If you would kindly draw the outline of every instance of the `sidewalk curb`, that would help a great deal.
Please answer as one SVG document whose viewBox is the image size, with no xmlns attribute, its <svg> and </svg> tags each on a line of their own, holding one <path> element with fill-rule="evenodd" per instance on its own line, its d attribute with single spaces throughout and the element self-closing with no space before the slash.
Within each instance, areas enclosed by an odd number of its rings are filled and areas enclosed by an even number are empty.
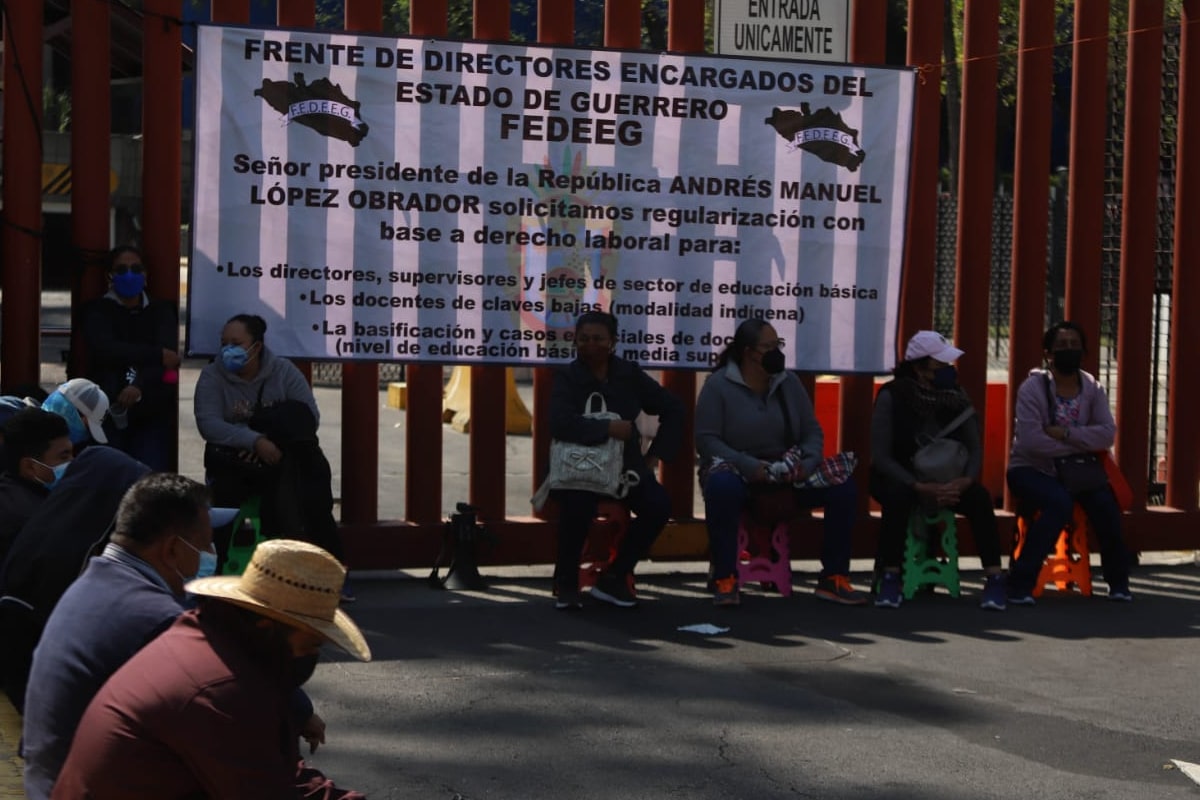
<svg viewBox="0 0 1200 800">
<path fill-rule="evenodd" d="M 22 726 L 21 718 L 5 694 L 0 692 L 0 800 L 25 800 L 25 794 L 23 790 L 23 772 L 22 761 L 18 755 L 18 749 Z"/>
</svg>

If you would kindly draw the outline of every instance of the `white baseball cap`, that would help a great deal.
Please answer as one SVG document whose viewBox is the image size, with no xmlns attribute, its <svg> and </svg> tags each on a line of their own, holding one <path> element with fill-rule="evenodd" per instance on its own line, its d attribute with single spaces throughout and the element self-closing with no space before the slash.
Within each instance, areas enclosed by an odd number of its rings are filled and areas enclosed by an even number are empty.
<svg viewBox="0 0 1200 800">
<path fill-rule="evenodd" d="M 92 381 L 76 377 L 60 385 L 57 390 L 74 406 L 86 424 L 93 439 L 98 443 L 107 444 L 107 438 L 103 430 L 102 423 L 109 409 L 109 401 L 103 390 Z"/>
<path fill-rule="evenodd" d="M 931 357 L 935 360 L 946 364 L 953 363 L 965 353 L 957 348 L 940 333 L 930 330 L 922 330 L 913 335 L 907 343 L 904 360 L 912 361 L 927 357 Z"/>
</svg>

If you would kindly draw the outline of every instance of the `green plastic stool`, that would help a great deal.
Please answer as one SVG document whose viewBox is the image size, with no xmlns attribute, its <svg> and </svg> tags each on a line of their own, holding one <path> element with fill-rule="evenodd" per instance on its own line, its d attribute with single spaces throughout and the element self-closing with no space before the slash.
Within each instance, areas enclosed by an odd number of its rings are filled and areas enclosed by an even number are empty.
<svg viewBox="0 0 1200 800">
<path fill-rule="evenodd" d="M 262 534 L 261 515 L 261 498 L 256 495 L 249 498 L 243 503 L 233 521 L 228 551 L 222 570 L 223 575 L 241 575 L 247 566 L 252 555 L 258 544 L 266 538 Z M 245 529 L 247 522 L 251 523 L 249 529 Z M 249 536 L 252 529 L 253 537 Z"/>
<path fill-rule="evenodd" d="M 922 586 L 943 585 L 954 598 L 960 596 L 960 586 L 958 566 L 957 533 L 956 516 L 949 509 L 940 509 L 930 516 L 919 510 L 915 511 L 910 518 L 904 555 L 902 592 L 905 599 L 909 601 Z M 939 529 L 941 533 L 941 550 L 943 557 L 936 557 L 936 548 L 930 548 Z"/>
</svg>

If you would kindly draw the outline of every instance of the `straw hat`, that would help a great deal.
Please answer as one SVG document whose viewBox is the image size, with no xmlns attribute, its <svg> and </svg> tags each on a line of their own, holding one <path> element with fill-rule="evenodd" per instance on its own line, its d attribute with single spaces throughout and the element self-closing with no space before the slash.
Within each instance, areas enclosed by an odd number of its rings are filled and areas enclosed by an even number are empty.
<svg viewBox="0 0 1200 800">
<path fill-rule="evenodd" d="M 192 594 L 217 598 L 246 608 L 260 615 L 315 632 L 363 662 L 371 659 L 370 649 L 358 627 L 338 606 L 346 572 L 340 563 L 326 551 L 312 544 L 294 540 L 276 539 L 262 542 L 255 550 L 243 575 L 210 577 L 190 581 L 185 588 Z"/>
</svg>

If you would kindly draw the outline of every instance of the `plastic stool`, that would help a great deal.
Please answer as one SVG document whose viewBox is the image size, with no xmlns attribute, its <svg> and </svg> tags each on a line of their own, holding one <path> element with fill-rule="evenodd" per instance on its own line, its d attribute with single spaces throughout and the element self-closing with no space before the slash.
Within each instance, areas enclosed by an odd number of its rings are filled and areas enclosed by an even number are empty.
<svg viewBox="0 0 1200 800">
<path fill-rule="evenodd" d="M 1090 528 L 1086 514 L 1080 504 L 1074 504 L 1072 521 L 1059 533 L 1054 553 L 1047 557 L 1040 571 L 1032 591 L 1033 596 L 1040 597 L 1043 593 L 1046 584 L 1053 583 L 1059 591 L 1067 591 L 1073 587 L 1085 596 L 1092 596 L 1091 564 L 1088 537 Z M 1017 538 L 1013 553 L 1013 559 L 1018 558 L 1026 539 L 1029 522 L 1026 516 L 1020 515 L 1017 522 Z"/>
<path fill-rule="evenodd" d="M 233 521 L 229 545 L 225 561 L 221 573 L 225 575 L 241 575 L 248 564 L 251 557 L 258 544 L 266 538 L 262 535 L 261 512 L 261 498 L 254 494 L 241 505 Z"/>
<path fill-rule="evenodd" d="M 737 563 L 739 589 L 750 581 L 761 581 L 765 589 L 772 585 L 784 597 L 792 595 L 792 575 L 790 563 L 790 551 L 789 522 L 785 520 L 777 523 L 770 529 L 753 524 L 744 514 L 739 525 L 737 545 L 739 555 Z M 751 550 L 753 534 L 753 552 Z"/>
<path fill-rule="evenodd" d="M 910 600 L 921 587 L 929 585 L 943 585 L 954 598 L 960 596 L 957 541 L 957 521 L 953 512 L 943 507 L 930 516 L 918 509 L 910 517 L 905 548 L 903 566 L 902 592 L 905 599 Z M 935 548 L 930 547 L 939 528 L 941 532 L 941 550 L 943 557 L 937 557 Z"/>
<path fill-rule="evenodd" d="M 596 514 L 586 539 L 579 574 L 579 589 L 586 589 L 594 586 L 598 577 L 606 571 L 615 558 L 630 523 L 630 513 L 628 507 L 620 501 L 605 500 L 598 504 Z"/>
</svg>

